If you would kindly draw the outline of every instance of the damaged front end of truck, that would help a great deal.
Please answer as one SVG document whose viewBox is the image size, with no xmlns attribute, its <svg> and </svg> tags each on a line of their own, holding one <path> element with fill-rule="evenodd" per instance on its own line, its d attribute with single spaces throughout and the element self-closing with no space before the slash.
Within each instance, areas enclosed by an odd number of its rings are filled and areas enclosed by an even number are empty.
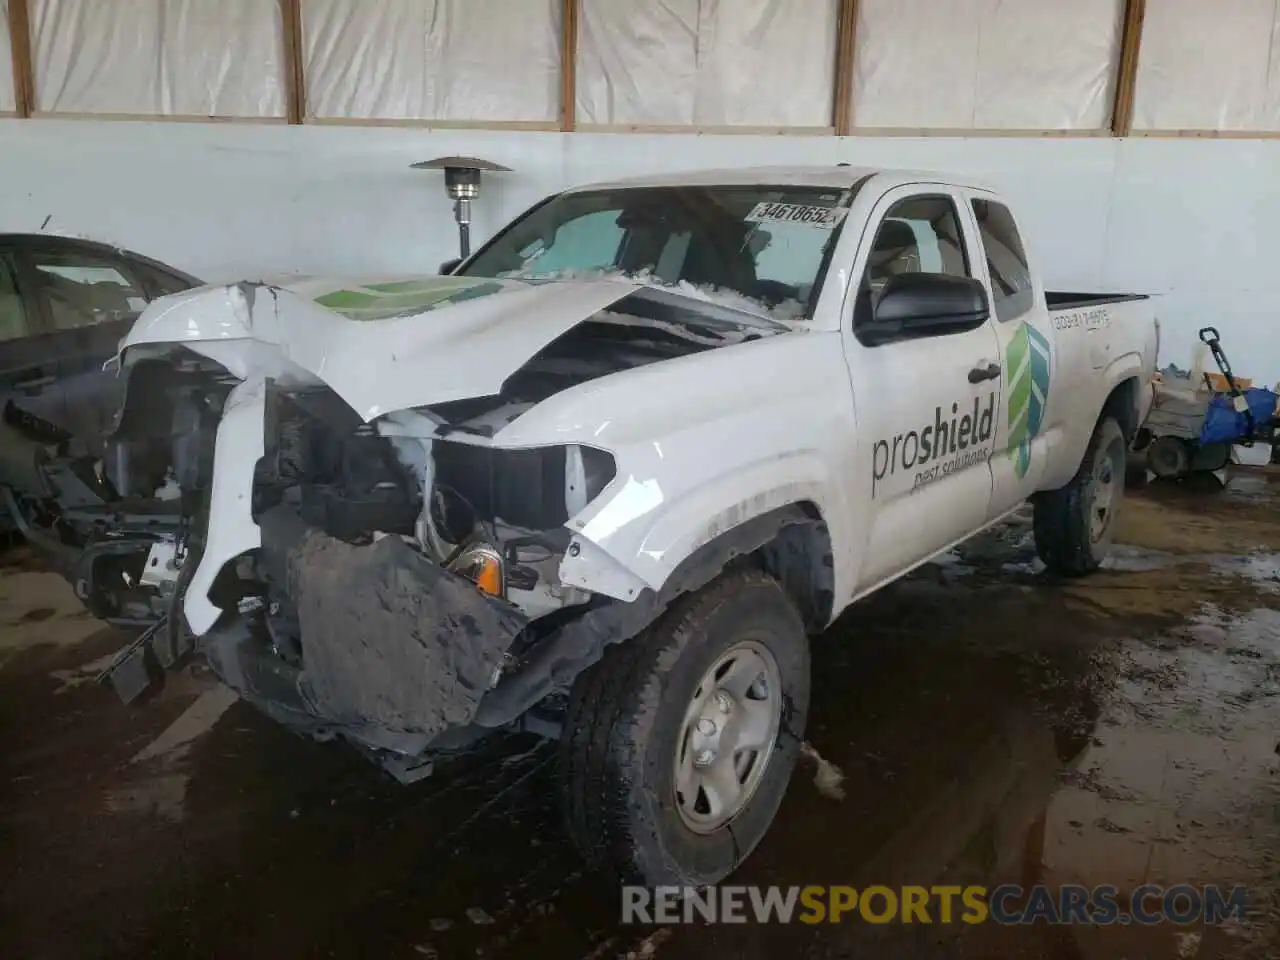
<svg viewBox="0 0 1280 960">
<path fill-rule="evenodd" d="M 121 348 L 129 387 L 110 452 L 121 484 L 173 482 L 181 492 L 182 534 L 160 552 L 148 548 L 129 577 L 161 582 L 168 596 L 180 595 L 183 623 L 217 674 L 247 700 L 300 734 L 348 740 L 406 782 L 428 774 L 433 759 L 503 725 L 554 726 L 555 718 L 539 712 L 608 646 L 641 631 L 677 593 L 702 585 L 736 554 L 754 551 L 804 515 L 783 510 L 741 525 L 680 577 L 655 589 L 589 537 L 581 518 L 594 503 L 596 523 L 628 524 L 646 510 L 606 444 L 511 441 L 509 427 L 548 399 L 618 373 L 787 332 L 778 322 L 671 292 L 622 281 L 547 282 L 437 278 L 371 285 L 301 282 L 288 290 L 256 283 L 201 289 L 153 305 Z"/>
</svg>

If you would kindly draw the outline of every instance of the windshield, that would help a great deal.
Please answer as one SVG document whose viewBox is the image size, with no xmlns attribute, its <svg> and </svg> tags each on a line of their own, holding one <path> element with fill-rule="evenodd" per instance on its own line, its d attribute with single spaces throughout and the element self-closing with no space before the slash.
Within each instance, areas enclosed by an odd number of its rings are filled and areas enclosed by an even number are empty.
<svg viewBox="0 0 1280 960">
<path fill-rule="evenodd" d="M 651 187 L 577 192 L 556 197 L 523 216 L 481 250 L 459 273 L 466 276 L 568 279 L 615 275 L 671 287 L 731 306 L 783 319 L 809 317 L 814 288 L 819 283 L 828 248 L 835 242 L 847 208 L 847 192 L 836 188 L 749 187 Z"/>
</svg>

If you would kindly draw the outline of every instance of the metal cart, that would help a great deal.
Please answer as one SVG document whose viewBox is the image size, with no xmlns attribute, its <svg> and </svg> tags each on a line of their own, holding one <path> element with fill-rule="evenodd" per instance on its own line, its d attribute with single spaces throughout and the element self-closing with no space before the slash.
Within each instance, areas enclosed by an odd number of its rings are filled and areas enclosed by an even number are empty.
<svg viewBox="0 0 1280 960">
<path fill-rule="evenodd" d="M 1233 445 L 1251 446 L 1258 443 L 1274 446 L 1280 439 L 1280 423 L 1277 418 L 1277 406 L 1280 399 L 1274 391 L 1261 388 L 1241 387 L 1222 348 L 1218 331 L 1211 326 L 1199 330 L 1199 338 L 1209 349 L 1224 381 L 1225 391 L 1218 390 L 1207 372 L 1198 380 L 1189 377 L 1166 377 L 1157 382 L 1152 409 L 1142 429 L 1138 447 L 1145 448 L 1147 466 L 1159 478 L 1178 478 L 1192 473 L 1217 471 L 1231 463 Z"/>
</svg>

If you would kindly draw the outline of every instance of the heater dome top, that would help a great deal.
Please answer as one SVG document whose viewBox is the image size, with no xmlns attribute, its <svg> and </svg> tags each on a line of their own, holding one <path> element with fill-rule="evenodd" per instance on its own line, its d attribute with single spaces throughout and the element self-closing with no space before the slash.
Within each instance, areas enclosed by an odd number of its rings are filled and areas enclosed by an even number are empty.
<svg viewBox="0 0 1280 960">
<path fill-rule="evenodd" d="M 496 172 L 510 172 L 510 168 L 481 158 L 457 156 L 435 158 L 431 160 L 418 162 L 411 165 L 411 169 L 449 169 L 472 170 Z"/>
</svg>

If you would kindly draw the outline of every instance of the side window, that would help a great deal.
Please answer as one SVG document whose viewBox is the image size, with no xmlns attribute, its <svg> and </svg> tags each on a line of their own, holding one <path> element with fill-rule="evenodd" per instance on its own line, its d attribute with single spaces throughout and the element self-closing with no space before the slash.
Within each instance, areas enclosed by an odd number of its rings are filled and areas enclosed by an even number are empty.
<svg viewBox="0 0 1280 960">
<path fill-rule="evenodd" d="M 23 299 L 17 287 L 15 270 L 9 256 L 0 253 L 0 341 L 14 340 L 32 334 Z"/>
<path fill-rule="evenodd" d="M 995 201 L 976 199 L 972 204 L 979 227 L 992 286 L 992 306 L 998 320 L 1004 322 L 1016 319 L 1031 309 L 1035 300 L 1027 258 L 1013 216 L 1007 207 Z"/>
<path fill-rule="evenodd" d="M 189 282 L 157 269 L 131 261 L 128 265 L 131 272 L 142 280 L 148 295 L 152 299 L 171 294 L 184 291 L 190 288 Z"/>
<path fill-rule="evenodd" d="M 36 292 L 47 306 L 52 326 L 58 331 L 135 317 L 147 304 L 148 300 L 140 285 L 125 274 L 122 267 L 107 259 L 77 251 L 57 252 L 35 250 L 29 256 L 39 285 Z"/>
<path fill-rule="evenodd" d="M 553 236 L 536 240 L 518 254 L 524 259 L 520 272 L 535 274 L 549 273 L 571 268 L 582 269 L 613 269 L 625 231 L 617 223 L 619 213 L 617 209 L 596 211 L 563 223 Z"/>
<path fill-rule="evenodd" d="M 960 222 L 954 202 L 948 196 L 917 196 L 899 201 L 890 208 L 877 230 L 855 304 L 854 321 L 855 327 L 872 322 L 876 300 L 890 277 L 906 273 L 927 273 L 966 278 L 972 275 L 965 252 Z"/>
</svg>

